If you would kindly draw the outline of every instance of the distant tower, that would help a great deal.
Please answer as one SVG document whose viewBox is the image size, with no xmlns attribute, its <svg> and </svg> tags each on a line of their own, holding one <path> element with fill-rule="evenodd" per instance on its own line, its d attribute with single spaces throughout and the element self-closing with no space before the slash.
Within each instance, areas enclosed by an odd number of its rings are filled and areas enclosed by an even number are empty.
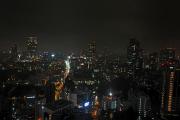
<svg viewBox="0 0 180 120">
<path fill-rule="evenodd" d="M 96 43 L 94 39 L 93 42 L 92 40 L 90 44 L 89 42 L 89 48 L 88 53 L 89 51 L 89 56 L 91 59 L 95 59 L 96 55 Z"/>
<path fill-rule="evenodd" d="M 36 56 L 37 52 L 37 45 L 38 47 L 37 37 L 27 37 L 26 46 L 27 52 L 29 57 L 31 58 L 35 56 Z"/>
<path fill-rule="evenodd" d="M 138 41 L 135 39 L 130 39 L 130 40 L 127 50 L 127 59 L 128 69 L 127 67 L 128 76 L 133 79 L 134 79 L 135 74 L 137 69 L 140 69 L 140 54 L 141 50 L 140 48 L 139 41 Z"/>
<path fill-rule="evenodd" d="M 89 49 L 88 50 L 88 55 L 89 61 L 88 65 L 89 67 L 87 68 L 93 68 L 96 58 L 96 43 L 94 39 L 93 41 L 91 41 L 88 45 Z"/>
<path fill-rule="evenodd" d="M 17 59 L 18 53 L 17 48 L 17 44 L 15 44 L 11 47 L 10 51 L 11 55 L 11 60 L 16 61 Z"/>
</svg>

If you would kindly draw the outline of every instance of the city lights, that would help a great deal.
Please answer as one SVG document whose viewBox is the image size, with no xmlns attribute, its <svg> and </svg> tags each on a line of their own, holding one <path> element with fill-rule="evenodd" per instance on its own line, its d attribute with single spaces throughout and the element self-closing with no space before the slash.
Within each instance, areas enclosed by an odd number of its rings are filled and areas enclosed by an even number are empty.
<svg viewBox="0 0 180 120">
<path fill-rule="evenodd" d="M 30 99 L 34 99 L 36 97 L 34 96 L 28 96 L 25 98 Z"/>
<path fill-rule="evenodd" d="M 112 96 L 112 92 L 109 92 L 109 96 Z"/>
<path fill-rule="evenodd" d="M 54 58 L 55 56 L 55 54 L 51 54 L 51 57 Z"/>
<path fill-rule="evenodd" d="M 134 38 L 130 39 L 126 49 L 127 49 L 127 54 L 122 56 L 106 51 L 97 51 L 97 46 L 95 40 L 90 41 L 88 45 L 86 45 L 86 50 L 82 50 L 78 53 L 65 53 L 46 51 L 46 52 L 38 50 L 39 42 L 37 41 L 37 37 L 27 37 L 24 51 L 19 51 L 16 44 L 6 51 L 0 52 L 0 78 L 2 79 L 0 83 L 1 87 L 0 92 L 0 106 L 3 106 L 0 110 L 0 117 L 7 120 L 16 119 L 35 119 L 44 120 L 49 119 L 57 120 L 61 118 L 64 119 L 73 119 L 72 116 L 76 116 L 78 120 L 80 120 L 83 115 L 87 119 L 98 119 L 107 120 L 112 119 L 116 120 L 125 118 L 135 120 L 161 119 L 179 116 L 180 107 L 179 106 L 180 101 L 179 97 L 180 83 L 180 60 L 176 55 L 175 49 L 169 48 L 164 48 L 157 52 L 150 53 L 146 53 L 144 49 L 140 45 L 140 41 Z M 160 105 L 158 109 L 153 107 Z"/>
<path fill-rule="evenodd" d="M 90 103 L 91 102 L 85 102 L 84 105 L 84 107 L 88 107 Z"/>
<path fill-rule="evenodd" d="M 180 34 L 179 3 L 175 1 L 129 0 L 67 0 L 69 1 L 61 0 L 54 1 L 22 0 L 17 1 L 1 0 L 0 39 L 0 120 L 180 120 Z"/>
</svg>

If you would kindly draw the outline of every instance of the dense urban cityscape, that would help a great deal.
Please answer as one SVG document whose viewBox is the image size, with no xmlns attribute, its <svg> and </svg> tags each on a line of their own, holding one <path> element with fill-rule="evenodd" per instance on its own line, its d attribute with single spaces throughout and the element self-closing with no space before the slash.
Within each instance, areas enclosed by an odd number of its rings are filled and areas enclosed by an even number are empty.
<svg viewBox="0 0 180 120">
<path fill-rule="evenodd" d="M 79 53 L 72 53 L 64 54 L 59 52 L 39 51 L 38 47 L 42 44 L 38 42 L 38 36 L 33 36 L 29 37 L 26 37 L 24 45 L 26 49 L 20 52 L 17 44 L 10 45 L 9 49 L 0 51 L 0 56 L 0 117 L 3 120 L 81 120 L 146 120 L 175 120 L 179 118 L 180 112 L 180 59 L 176 52 L 176 48 L 164 48 L 152 53 L 147 53 L 143 48 L 138 40 L 134 38 L 130 38 L 127 48 L 126 56 L 121 56 L 110 52 L 106 49 L 101 52 L 97 52 L 97 47 L 96 40 L 89 41 L 89 44 L 82 48 Z"/>
<path fill-rule="evenodd" d="M 175 1 L 153 0 L 2 0 L 0 4 L 0 120 L 180 120 L 180 31 L 179 2 Z"/>
</svg>

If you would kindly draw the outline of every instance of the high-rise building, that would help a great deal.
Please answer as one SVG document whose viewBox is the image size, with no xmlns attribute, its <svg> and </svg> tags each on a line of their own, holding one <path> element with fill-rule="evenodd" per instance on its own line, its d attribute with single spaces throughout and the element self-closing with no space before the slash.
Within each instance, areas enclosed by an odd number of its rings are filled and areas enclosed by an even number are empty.
<svg viewBox="0 0 180 120">
<path fill-rule="evenodd" d="M 92 40 L 90 44 L 89 42 L 89 46 L 88 44 L 89 48 L 88 53 L 90 55 L 88 55 L 92 60 L 95 59 L 96 55 L 96 43 L 94 39 L 93 42 Z"/>
<path fill-rule="evenodd" d="M 94 39 L 93 41 L 91 41 L 88 45 L 89 49 L 88 47 L 88 51 L 87 55 L 89 60 L 88 61 L 88 65 L 89 67 L 87 68 L 91 69 L 95 66 L 96 54 L 96 43 Z"/>
<path fill-rule="evenodd" d="M 135 39 L 130 39 L 130 40 L 127 50 L 127 63 L 128 69 L 127 67 L 128 76 L 133 79 L 134 79 L 135 75 L 137 70 L 141 69 L 141 61 L 142 63 L 141 59 L 141 55 L 140 53 L 142 52 L 140 48 L 139 41 L 138 41 Z"/>
<path fill-rule="evenodd" d="M 137 105 L 138 109 L 138 119 L 136 120 L 144 120 L 152 117 L 152 113 L 151 104 L 150 98 L 146 95 L 139 95 L 137 99 L 138 99 L 138 105 L 137 103 L 138 107 Z"/>
<path fill-rule="evenodd" d="M 180 112 L 180 69 L 171 69 L 167 71 L 164 71 L 163 74 L 163 79 L 162 92 L 161 107 L 161 111 L 162 115 L 178 115 Z"/>
<path fill-rule="evenodd" d="M 32 58 L 32 57 L 36 56 L 37 52 L 37 45 L 38 47 L 37 37 L 27 37 L 26 46 L 28 56 Z"/>
<path fill-rule="evenodd" d="M 161 67 L 163 75 L 163 79 L 161 95 L 161 112 L 162 116 L 175 116 L 180 115 L 180 70 L 174 59 L 175 59 L 175 51 L 171 49 L 166 49 L 166 50 L 162 52 L 165 54 L 161 54 L 161 62 L 162 60 Z"/>
</svg>

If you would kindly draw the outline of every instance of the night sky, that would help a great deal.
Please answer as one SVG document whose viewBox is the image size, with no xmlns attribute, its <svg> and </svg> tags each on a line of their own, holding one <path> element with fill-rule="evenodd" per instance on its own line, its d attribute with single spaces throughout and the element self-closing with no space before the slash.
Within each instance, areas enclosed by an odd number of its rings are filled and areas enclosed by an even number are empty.
<svg viewBox="0 0 180 120">
<path fill-rule="evenodd" d="M 95 39 L 97 42 L 97 47 L 101 50 L 106 47 L 113 51 L 120 53 L 125 53 L 128 42 L 130 38 L 135 37 L 141 42 L 141 46 L 147 51 L 156 51 L 163 47 L 174 47 L 178 49 L 180 45 L 180 13 L 179 4 L 176 2 L 161 0 L 90 0 L 43 0 L 3 0 L 0 4 L 0 45 L 1 49 L 8 48 L 13 42 L 16 43 L 23 49 L 25 37 L 35 35 L 38 37 L 40 50 L 50 50 L 66 52 L 69 51 L 76 51 L 87 47 L 88 42 Z"/>
</svg>

